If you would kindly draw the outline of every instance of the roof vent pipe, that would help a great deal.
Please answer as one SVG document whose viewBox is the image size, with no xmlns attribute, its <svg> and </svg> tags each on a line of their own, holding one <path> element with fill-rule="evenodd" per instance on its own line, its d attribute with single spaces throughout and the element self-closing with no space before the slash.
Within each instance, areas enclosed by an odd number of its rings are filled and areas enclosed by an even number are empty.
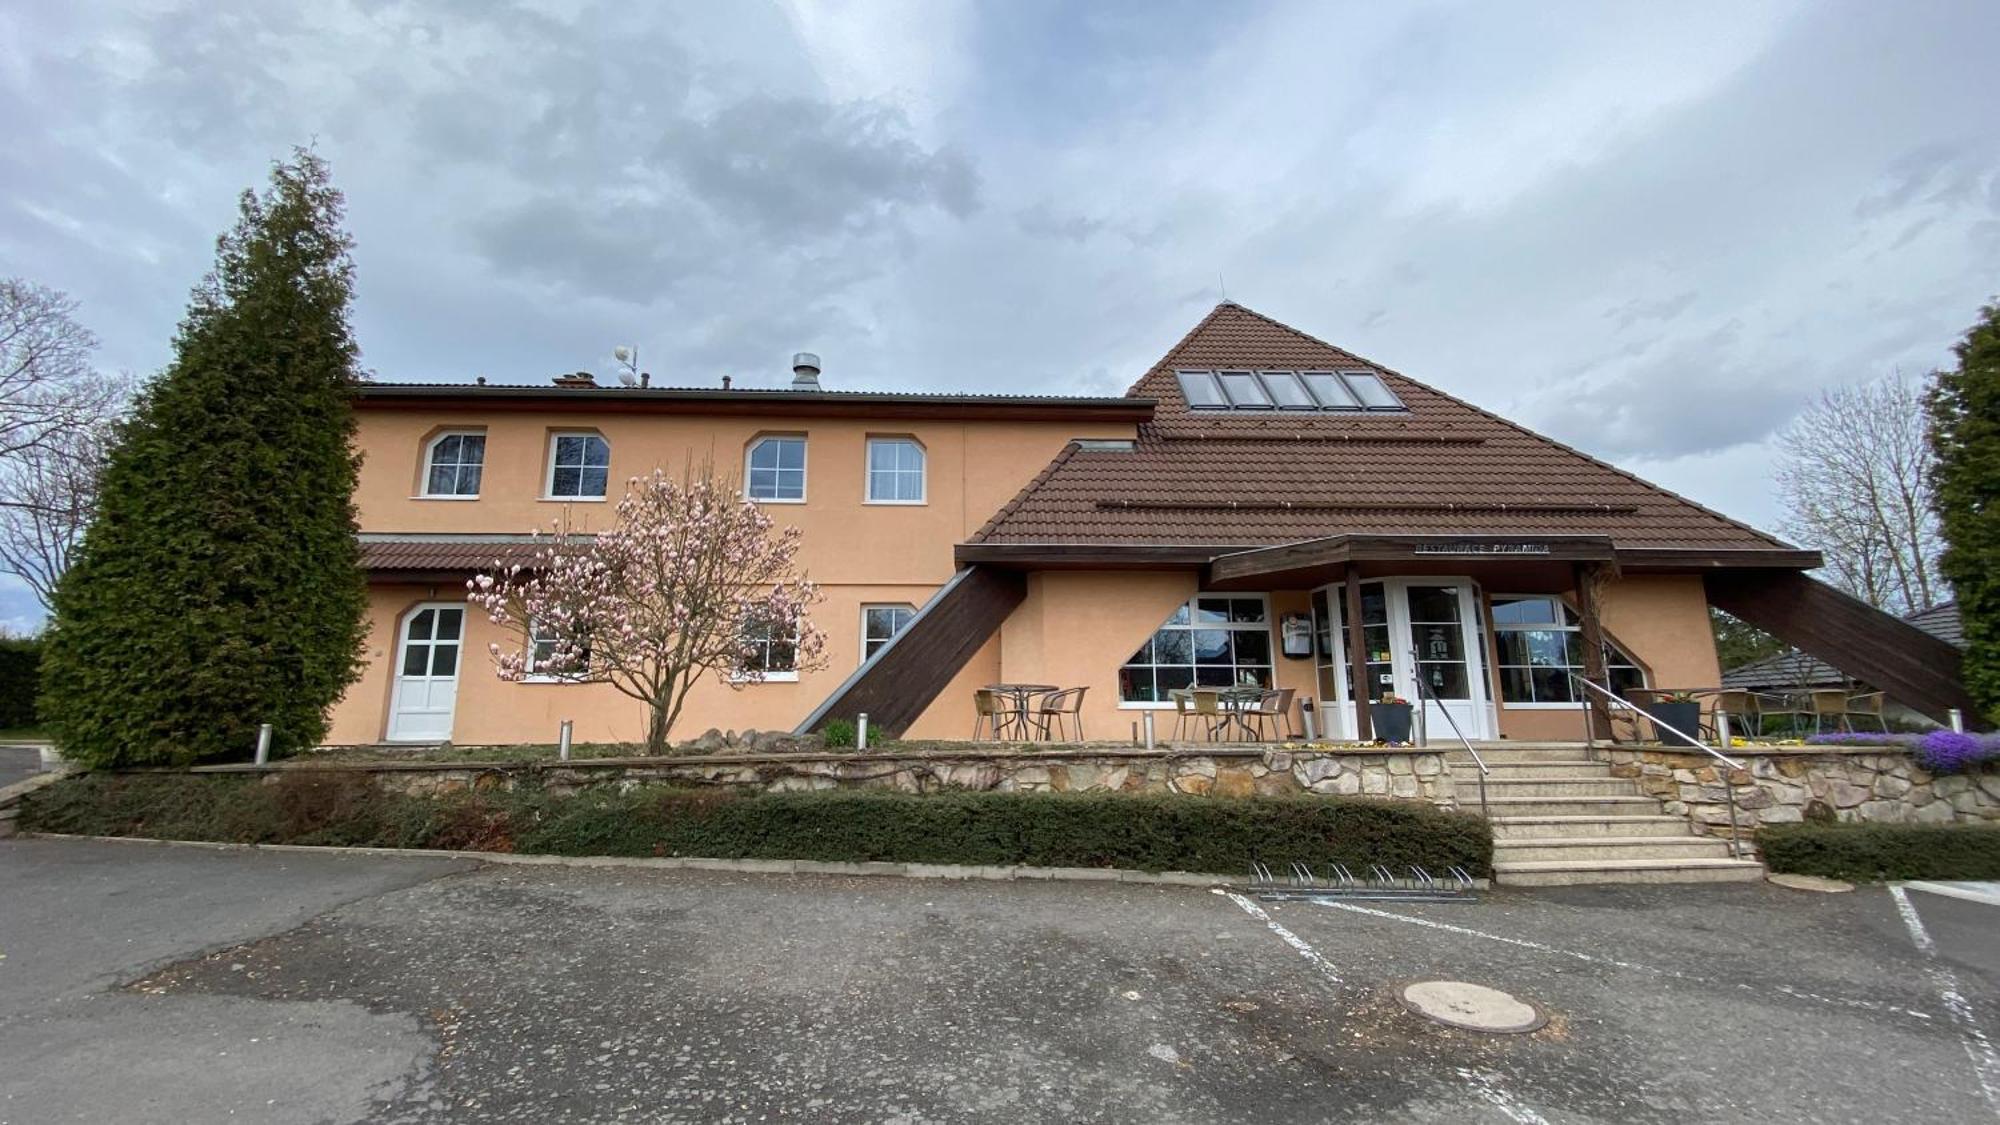
<svg viewBox="0 0 2000 1125">
<path fill-rule="evenodd" d="M 818 355 L 808 352 L 800 352 L 793 356 L 792 368 L 794 373 L 792 388 L 797 390 L 819 391 L 820 359 Z"/>
</svg>

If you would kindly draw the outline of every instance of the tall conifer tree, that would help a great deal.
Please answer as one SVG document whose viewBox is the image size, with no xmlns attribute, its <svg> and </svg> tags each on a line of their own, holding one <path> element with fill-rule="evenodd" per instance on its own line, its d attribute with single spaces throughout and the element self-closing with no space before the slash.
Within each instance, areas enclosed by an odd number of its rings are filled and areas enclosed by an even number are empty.
<svg viewBox="0 0 2000 1125">
<path fill-rule="evenodd" d="M 1939 568 L 1955 590 L 1968 646 L 1963 666 L 1966 686 L 1985 711 L 1986 722 L 2000 725 L 2000 304 L 1989 305 L 1956 348 L 1958 368 L 1941 372 L 1929 405 L 1932 446 L 1937 459 L 1934 504 L 1947 546 Z"/>
<path fill-rule="evenodd" d="M 43 709 L 63 752 L 92 767 L 179 763 L 251 752 L 259 723 L 271 722 L 280 749 L 314 744 L 324 736 L 327 710 L 359 675 L 366 598 L 352 497 L 358 466 L 350 401 L 359 355 L 347 322 L 353 271 L 339 194 L 322 159 L 302 149 L 275 166 L 266 192 L 244 192 L 236 227 L 219 238 L 215 269 L 195 290 L 169 365 L 142 393 L 104 469 L 99 512 L 55 597 L 55 615 L 43 668 Z"/>
</svg>

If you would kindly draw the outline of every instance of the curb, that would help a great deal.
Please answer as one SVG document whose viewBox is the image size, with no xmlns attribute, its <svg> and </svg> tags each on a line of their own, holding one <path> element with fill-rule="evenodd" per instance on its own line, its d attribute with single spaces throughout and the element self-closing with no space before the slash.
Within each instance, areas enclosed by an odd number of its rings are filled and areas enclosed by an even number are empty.
<svg viewBox="0 0 2000 1125">
<path fill-rule="evenodd" d="M 678 857 L 556 856 L 435 849 L 232 843 L 24 832 L 18 839 L 80 840 L 148 846 L 185 847 L 222 851 L 260 851 L 369 856 L 458 859 L 505 866 L 544 866 L 590 868 L 630 868 L 654 870 L 697 870 L 747 874 L 896 877 L 917 879 L 1007 881 L 1104 882 L 1209 888 L 1234 884 L 1234 877 L 1184 872 L 1150 872 L 1112 868 L 1063 868 L 1020 866 L 985 866 L 884 862 L 859 862 Z"/>
</svg>

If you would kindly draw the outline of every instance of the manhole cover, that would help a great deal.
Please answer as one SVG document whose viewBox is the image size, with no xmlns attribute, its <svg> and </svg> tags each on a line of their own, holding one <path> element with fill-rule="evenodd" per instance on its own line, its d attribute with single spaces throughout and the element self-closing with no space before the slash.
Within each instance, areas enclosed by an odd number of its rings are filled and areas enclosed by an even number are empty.
<svg viewBox="0 0 2000 1125">
<path fill-rule="evenodd" d="M 1501 991 L 1472 983 L 1451 981 L 1426 981 L 1412 984 L 1402 989 L 1401 1000 L 1412 1011 L 1431 1020 L 1456 1028 L 1482 1032 L 1512 1034 L 1532 1032 L 1547 1023 L 1547 1016 L 1537 1007 Z"/>
</svg>

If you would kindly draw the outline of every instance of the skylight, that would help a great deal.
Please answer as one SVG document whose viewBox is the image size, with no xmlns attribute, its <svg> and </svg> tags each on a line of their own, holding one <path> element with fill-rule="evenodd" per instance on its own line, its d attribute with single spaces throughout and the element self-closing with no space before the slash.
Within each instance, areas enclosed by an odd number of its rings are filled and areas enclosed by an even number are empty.
<svg viewBox="0 0 2000 1125">
<path fill-rule="evenodd" d="M 1183 370 L 1175 372 L 1189 407 L 1196 410 L 1260 410 L 1368 412 L 1400 412 L 1408 409 L 1378 374 L 1366 371 L 1219 370 Z"/>
</svg>

